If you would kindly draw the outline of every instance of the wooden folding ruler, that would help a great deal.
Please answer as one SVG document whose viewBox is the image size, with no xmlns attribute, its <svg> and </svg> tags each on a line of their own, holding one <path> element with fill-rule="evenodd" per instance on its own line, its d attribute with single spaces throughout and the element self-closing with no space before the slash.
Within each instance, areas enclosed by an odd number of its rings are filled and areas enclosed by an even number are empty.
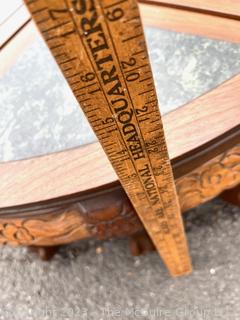
<svg viewBox="0 0 240 320">
<path fill-rule="evenodd" d="M 115 170 L 123 187 L 171 274 L 175 276 L 191 273 L 191 264 L 170 162 L 168 154 L 150 65 L 138 7 L 136 0 L 25 0 L 30 11 L 47 44 L 63 73 Z"/>
</svg>

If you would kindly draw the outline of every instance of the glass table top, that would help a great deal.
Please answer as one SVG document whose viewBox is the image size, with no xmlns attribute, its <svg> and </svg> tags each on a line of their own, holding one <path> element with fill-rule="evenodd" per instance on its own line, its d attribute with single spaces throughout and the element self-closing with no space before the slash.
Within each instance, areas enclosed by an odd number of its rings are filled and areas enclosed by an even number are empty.
<svg viewBox="0 0 240 320">
<path fill-rule="evenodd" d="M 0 79 L 0 161 L 16 160 L 59 151 L 90 143 L 97 140 L 69 87 L 40 35 L 16 60 L 9 70 Z M 240 45 L 186 34 L 146 27 L 145 31 L 160 107 L 161 114 L 165 114 L 185 104 L 215 87 L 240 72 Z"/>
</svg>

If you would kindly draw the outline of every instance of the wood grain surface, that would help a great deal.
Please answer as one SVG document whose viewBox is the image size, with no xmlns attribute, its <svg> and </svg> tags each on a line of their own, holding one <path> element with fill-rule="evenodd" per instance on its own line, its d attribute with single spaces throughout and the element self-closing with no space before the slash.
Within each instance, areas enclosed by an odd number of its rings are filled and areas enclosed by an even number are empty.
<svg viewBox="0 0 240 320">
<path fill-rule="evenodd" d="M 87 238 L 106 239 L 117 237 L 129 236 L 143 230 L 143 226 L 126 195 L 120 185 L 104 190 L 106 191 L 93 192 L 87 197 L 78 194 L 60 199 L 53 200 L 39 204 L 31 204 L 26 206 L 20 207 L 0 209 L 0 244 L 49 246 L 63 244 Z M 176 180 L 176 185 L 182 212 L 183 212 L 209 200 L 218 195 L 224 190 L 232 188 L 240 184 L 240 145 L 238 145 L 228 151 L 221 154 L 202 165 L 186 175 Z M 233 193 L 235 204 L 239 204 L 239 192 L 239 188 L 236 188 L 237 194 Z M 231 191 L 228 191 L 227 199 L 231 199 Z"/>
<path fill-rule="evenodd" d="M 240 75 L 236 75 L 236 76 L 225 82 L 213 90 L 192 101 L 184 106 L 177 109 L 173 112 L 166 114 L 165 119 L 166 127 L 165 125 L 166 134 L 168 141 L 175 141 L 175 147 L 170 148 L 171 159 L 178 157 L 180 153 L 184 154 L 217 137 L 223 133 L 239 125 L 240 117 Z M 166 124 L 171 124 L 170 126 Z"/>
<path fill-rule="evenodd" d="M 224 17 L 220 17 L 208 14 L 201 13 L 197 12 L 191 12 L 187 10 L 146 4 L 140 4 L 141 13 L 144 23 L 147 25 L 178 32 L 183 32 L 202 36 L 207 37 L 218 40 L 223 40 L 235 43 L 240 43 L 240 21 L 235 20 Z"/>
<path fill-rule="evenodd" d="M 179 7 L 189 8 L 194 9 L 200 10 L 204 10 L 208 12 L 232 15 L 235 16 L 240 16 L 240 5 L 239 0 L 210 0 L 206 1 L 200 0 L 141 0 L 141 2 L 145 3 L 149 3 L 161 5 L 161 4 L 172 5 Z"/>
<path fill-rule="evenodd" d="M 21 0 L 12 0 L 13 2 L 11 6 L 11 2 L 8 2 L 8 4 L 0 4 L 0 48 L 12 37 L 13 37 L 16 32 L 28 21 L 30 20 L 30 18 L 29 13 L 27 9 L 23 4 Z"/>
<path fill-rule="evenodd" d="M 46 200 L 98 188 L 106 184 L 112 183 L 118 179 L 99 143 L 94 143 L 89 145 L 83 146 L 78 148 L 34 158 L 20 161 L 10 162 L 0 164 L 0 203 L 1 207 L 5 207 Z M 198 147 L 216 138 L 222 134 L 239 125 L 240 113 L 240 74 L 224 83 L 212 91 L 202 96 L 188 104 L 170 113 L 163 117 L 163 122 L 166 135 L 167 143 L 171 160 L 181 156 L 186 153 L 194 150 Z"/>
<path fill-rule="evenodd" d="M 14 40 L 8 42 L 1 50 L 0 54 L 0 76 L 7 72 L 17 59 L 24 51 L 39 35 L 39 33 L 33 21 L 29 21 L 29 23 L 28 23 L 22 27 L 20 31 L 14 36 Z M 3 61 L 5 63 L 1 63 Z"/>
</svg>

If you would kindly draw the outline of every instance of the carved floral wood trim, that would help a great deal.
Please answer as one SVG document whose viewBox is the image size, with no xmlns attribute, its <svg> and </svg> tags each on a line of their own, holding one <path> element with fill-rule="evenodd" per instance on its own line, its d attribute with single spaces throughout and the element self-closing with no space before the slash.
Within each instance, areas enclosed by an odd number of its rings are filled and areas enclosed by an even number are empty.
<svg viewBox="0 0 240 320">
<path fill-rule="evenodd" d="M 78 240 L 93 237 L 101 239 L 131 235 L 144 228 L 143 227 L 126 195 L 121 188 L 117 188 L 106 193 L 93 195 L 92 199 L 87 199 L 80 201 L 76 199 L 69 204 L 60 203 L 54 207 L 50 206 L 41 210 L 34 209 L 31 211 L 21 212 L 21 217 L 16 214 L 14 217 L 0 216 L 0 244 L 23 245 L 54 245 L 68 243 Z M 186 175 L 176 180 L 176 184 L 181 207 L 183 212 L 213 198 L 222 192 L 223 190 L 235 187 L 240 183 L 240 144 L 228 151 L 222 154 Z"/>
<path fill-rule="evenodd" d="M 227 189 L 232 188 L 240 183 L 240 145 L 238 145 L 229 151 L 222 154 L 212 160 L 207 162 L 199 168 L 184 176 L 177 180 L 176 182 L 181 208 L 183 212 L 211 199 L 215 197 L 220 194 L 223 190 Z"/>
</svg>

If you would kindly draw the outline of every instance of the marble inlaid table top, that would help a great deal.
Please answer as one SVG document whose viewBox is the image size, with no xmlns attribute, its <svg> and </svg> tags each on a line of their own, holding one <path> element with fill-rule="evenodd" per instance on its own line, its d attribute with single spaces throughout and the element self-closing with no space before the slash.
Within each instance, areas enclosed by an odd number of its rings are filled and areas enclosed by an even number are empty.
<svg viewBox="0 0 240 320">
<path fill-rule="evenodd" d="M 96 138 L 61 73 L 40 35 L 18 58 L 13 65 L 0 79 L 0 161 L 6 161 L 26 158 L 62 150 L 93 142 Z M 151 28 L 145 28 L 152 66 L 160 105 L 160 109 L 162 114 L 172 111 L 220 84 L 229 78 L 240 72 L 240 45 L 219 41 L 211 40 L 206 38 Z"/>
</svg>

